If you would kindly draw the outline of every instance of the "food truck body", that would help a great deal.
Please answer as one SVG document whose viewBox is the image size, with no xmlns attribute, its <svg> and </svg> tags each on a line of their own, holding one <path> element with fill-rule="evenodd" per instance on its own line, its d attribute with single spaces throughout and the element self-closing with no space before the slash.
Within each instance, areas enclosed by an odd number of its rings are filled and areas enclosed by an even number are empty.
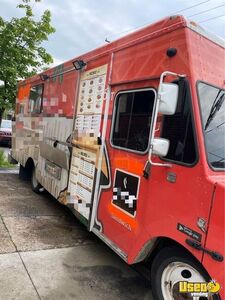
<svg viewBox="0 0 225 300">
<path fill-rule="evenodd" d="M 62 203 L 69 206 L 78 219 L 105 242 L 129 264 L 147 262 L 152 273 L 152 286 L 155 299 L 177 299 L 178 281 L 201 282 L 214 279 L 221 285 L 220 298 L 224 295 L 224 151 L 224 57 L 224 41 L 207 33 L 197 25 L 179 16 L 172 16 L 65 63 L 19 83 L 16 108 L 16 118 L 12 144 L 12 157 L 20 163 L 20 177 L 30 178 L 33 190 L 37 192 L 44 188 Z"/>
</svg>

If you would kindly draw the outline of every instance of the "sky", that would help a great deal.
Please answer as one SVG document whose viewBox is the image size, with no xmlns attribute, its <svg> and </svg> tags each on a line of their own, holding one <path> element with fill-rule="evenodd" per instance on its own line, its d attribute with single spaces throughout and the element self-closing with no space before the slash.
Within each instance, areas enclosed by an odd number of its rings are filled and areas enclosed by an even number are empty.
<svg viewBox="0 0 225 300">
<path fill-rule="evenodd" d="M 52 15 L 52 24 L 57 32 L 49 36 L 49 40 L 43 44 L 44 46 L 54 59 L 54 65 L 75 57 L 104 44 L 106 37 L 110 42 L 145 25 L 150 24 L 169 15 L 178 14 L 182 14 L 192 20 L 197 22 L 206 29 L 225 39 L 225 0 L 141 0 L 42 0 L 41 2 L 32 4 L 34 13 L 37 18 L 40 17 L 44 10 L 49 9 Z M 16 7 L 20 0 L 0 0 L 0 16 L 8 20 L 12 17 L 22 16 L 22 11 Z"/>
</svg>

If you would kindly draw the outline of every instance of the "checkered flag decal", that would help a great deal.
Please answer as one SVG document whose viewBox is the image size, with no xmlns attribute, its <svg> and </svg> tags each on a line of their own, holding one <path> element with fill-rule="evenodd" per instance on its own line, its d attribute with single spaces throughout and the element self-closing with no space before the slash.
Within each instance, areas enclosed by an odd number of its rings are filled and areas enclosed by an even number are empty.
<svg viewBox="0 0 225 300">
<path fill-rule="evenodd" d="M 125 205 L 129 206 L 128 207 L 133 209 L 136 210 L 136 202 L 137 200 L 135 196 L 129 194 L 129 191 L 121 191 L 121 188 L 119 188 L 115 187 L 113 190 L 113 202 L 120 201 L 124 201 Z"/>
<path fill-rule="evenodd" d="M 137 215 L 136 214 L 137 205 L 138 197 L 138 190 L 140 177 L 135 175 L 135 174 L 128 173 L 121 170 L 116 170 L 115 173 L 115 179 L 113 191 L 112 203 L 119 208 L 127 213 L 131 214 L 133 216 Z"/>
</svg>

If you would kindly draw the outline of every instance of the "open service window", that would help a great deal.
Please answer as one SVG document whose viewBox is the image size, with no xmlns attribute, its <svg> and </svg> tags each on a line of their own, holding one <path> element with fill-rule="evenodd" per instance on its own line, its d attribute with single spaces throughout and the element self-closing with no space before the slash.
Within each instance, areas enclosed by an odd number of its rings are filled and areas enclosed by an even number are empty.
<svg viewBox="0 0 225 300">
<path fill-rule="evenodd" d="M 43 101 L 43 93 L 44 85 L 42 84 L 41 84 L 31 87 L 30 91 L 29 102 L 29 112 L 34 114 L 38 114 L 41 113 L 42 109 Z"/>
<path fill-rule="evenodd" d="M 130 151 L 143 153 L 148 150 L 149 138 L 152 115 L 154 103 L 156 96 L 156 92 L 152 89 L 147 89 L 143 90 L 137 90 L 122 92 L 117 95 L 115 102 L 113 122 L 111 136 L 111 142 L 112 146 L 122 149 L 129 149 Z"/>
</svg>

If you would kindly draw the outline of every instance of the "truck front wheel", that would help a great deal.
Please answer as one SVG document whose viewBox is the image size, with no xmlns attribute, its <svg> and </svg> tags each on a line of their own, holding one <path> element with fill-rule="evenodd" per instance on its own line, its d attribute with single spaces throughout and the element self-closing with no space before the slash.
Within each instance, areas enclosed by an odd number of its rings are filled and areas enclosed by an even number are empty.
<svg viewBox="0 0 225 300">
<path fill-rule="evenodd" d="M 208 282 L 209 279 L 206 273 L 198 262 L 194 259 L 187 253 L 181 249 L 177 247 L 169 247 L 165 248 L 158 253 L 153 262 L 151 270 L 151 277 L 152 291 L 154 300 L 183 300 L 187 299 L 200 300 L 205 300 L 209 298 L 203 295 L 195 297 L 191 295 L 191 293 L 180 292 L 179 287 L 179 282 Z M 217 295 L 213 295 L 211 299 L 219 299 Z"/>
</svg>

